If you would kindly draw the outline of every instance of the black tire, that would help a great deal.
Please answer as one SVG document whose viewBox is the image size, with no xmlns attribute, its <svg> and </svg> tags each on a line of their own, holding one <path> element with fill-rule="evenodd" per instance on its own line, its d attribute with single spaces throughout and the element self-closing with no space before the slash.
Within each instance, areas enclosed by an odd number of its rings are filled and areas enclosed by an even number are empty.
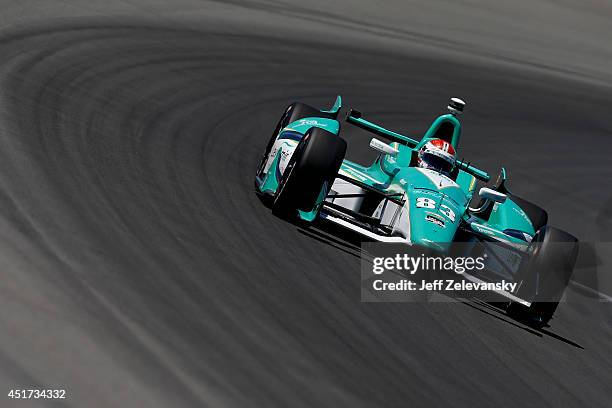
<svg viewBox="0 0 612 408">
<path fill-rule="evenodd" d="M 280 131 L 289 124 L 303 118 L 312 117 L 319 117 L 335 119 L 333 115 L 321 111 L 315 108 L 305 104 L 297 102 L 295 102 L 288 106 L 278 122 L 270 138 L 269 139 L 259 164 L 257 172 L 257 177 L 261 176 L 268 156 Z"/>
<path fill-rule="evenodd" d="M 519 278 L 522 282 L 517 295 L 523 299 L 532 299 L 530 307 L 526 307 L 518 303 L 511 303 L 508 308 L 508 313 L 537 325 L 546 325 L 553 316 L 556 310 L 571 277 L 578 253 L 578 241 L 574 236 L 553 227 L 547 226 L 538 231 L 534 237 L 529 250 L 532 256 L 523 269 Z"/>
<path fill-rule="evenodd" d="M 345 140 L 334 134 L 320 128 L 311 128 L 305 135 L 296 148 L 289 161 L 279 185 L 273 206 L 273 214 L 285 218 L 291 218 L 296 215 L 296 210 L 311 211 L 325 183 L 330 187 L 340 167 L 345 155 L 347 145 Z"/>
<path fill-rule="evenodd" d="M 518 196 L 510 194 L 509 198 L 521 208 L 526 214 L 533 225 L 534 231 L 538 231 L 542 228 L 547 225 L 548 219 L 548 215 L 546 211 L 540 207 Z"/>
</svg>

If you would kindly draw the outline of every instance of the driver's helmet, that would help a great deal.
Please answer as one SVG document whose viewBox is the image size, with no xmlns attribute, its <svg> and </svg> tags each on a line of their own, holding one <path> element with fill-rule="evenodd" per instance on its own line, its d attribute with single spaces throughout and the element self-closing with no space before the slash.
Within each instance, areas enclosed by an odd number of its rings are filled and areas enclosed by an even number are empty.
<svg viewBox="0 0 612 408">
<path fill-rule="evenodd" d="M 418 150 L 418 167 L 430 169 L 446 174 L 449 174 L 453 169 L 455 165 L 455 150 L 451 144 L 441 139 L 431 139 Z"/>
</svg>

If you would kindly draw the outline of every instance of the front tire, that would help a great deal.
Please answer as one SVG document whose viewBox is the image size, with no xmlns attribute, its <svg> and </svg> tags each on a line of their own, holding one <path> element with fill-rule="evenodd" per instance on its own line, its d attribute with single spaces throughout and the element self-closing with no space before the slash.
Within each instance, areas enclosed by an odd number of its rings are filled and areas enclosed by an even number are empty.
<svg viewBox="0 0 612 408">
<path fill-rule="evenodd" d="M 295 102 L 288 106 L 278 122 L 266 146 L 256 173 L 257 177 L 261 177 L 263 175 L 263 171 L 269 158 L 270 152 L 277 138 L 282 130 L 288 125 L 300 119 L 311 117 L 315 117 L 334 118 L 330 114 L 321 111 L 315 108 L 305 104 L 297 102 Z"/>
<path fill-rule="evenodd" d="M 285 170 L 278 189 L 273 206 L 273 214 L 285 218 L 291 218 L 295 216 L 298 210 L 307 211 L 313 210 L 323 189 L 329 190 L 345 156 L 347 143 L 341 137 L 320 128 L 311 128 L 304 136 L 296 148 Z"/>
</svg>

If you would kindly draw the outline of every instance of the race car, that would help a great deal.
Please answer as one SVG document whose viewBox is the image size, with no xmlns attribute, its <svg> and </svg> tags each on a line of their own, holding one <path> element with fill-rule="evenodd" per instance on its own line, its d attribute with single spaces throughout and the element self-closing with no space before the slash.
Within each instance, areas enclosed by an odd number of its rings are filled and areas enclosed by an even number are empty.
<svg viewBox="0 0 612 408">
<path fill-rule="evenodd" d="M 509 277 L 518 284 L 513 292 L 499 291 L 507 300 L 505 311 L 537 325 L 546 325 L 552 317 L 570 280 L 578 252 L 578 240 L 570 234 L 548 225 L 548 217 L 545 210 L 511 193 L 507 188 L 507 174 L 503 166 L 495 183 L 479 189 L 478 197 L 474 197 L 478 181 L 489 183 L 490 177 L 488 173 L 457 157 L 462 127 L 459 119 L 466 105 L 460 98 L 451 98 L 446 112 L 436 118 L 420 140 L 389 130 L 363 118 L 361 112 L 350 108 L 344 121 L 389 141 L 372 138 L 369 146 L 380 154 L 371 165 L 362 165 L 345 159 L 347 143 L 340 135 L 341 123 L 338 118 L 343 102 L 339 95 L 330 110 L 321 110 L 299 102 L 289 105 L 281 117 L 263 153 L 255 178 L 256 193 L 270 201 L 274 215 L 307 223 L 333 223 L 363 236 L 365 240 L 404 244 L 443 253 L 455 242 L 481 242 L 494 243 L 495 253 L 491 255 L 501 264 L 496 274 Z M 466 275 L 469 279 L 479 282 L 490 280 L 486 275 Z M 478 200 L 472 208 L 469 203 Z"/>
</svg>

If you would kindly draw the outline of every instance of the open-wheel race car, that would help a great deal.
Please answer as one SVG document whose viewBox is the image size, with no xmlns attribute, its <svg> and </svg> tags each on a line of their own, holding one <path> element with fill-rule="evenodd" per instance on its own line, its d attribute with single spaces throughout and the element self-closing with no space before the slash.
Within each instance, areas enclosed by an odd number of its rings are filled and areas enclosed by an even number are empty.
<svg viewBox="0 0 612 408">
<path fill-rule="evenodd" d="M 361 113 L 352 109 L 345 115 L 347 123 L 366 130 L 391 142 L 387 143 L 376 138 L 372 138 L 369 146 L 380 153 L 371 165 L 361 165 L 345 159 L 347 143 L 340 135 L 341 123 L 338 119 L 342 98 L 338 96 L 332 109 L 320 110 L 302 103 L 290 104 L 281 117 L 264 151 L 255 179 L 256 192 L 269 199 L 274 214 L 289 219 L 294 218 L 306 223 L 317 221 L 333 223 L 359 234 L 369 240 L 404 244 L 444 253 L 453 242 L 493 242 L 502 254 L 493 254 L 503 265 L 498 273 L 518 283 L 514 292 L 499 291 L 507 300 L 507 311 L 541 325 L 546 324 L 552 317 L 570 279 L 577 256 L 579 242 L 572 235 L 548 225 L 548 217 L 545 210 L 511 193 L 506 187 L 507 177 L 503 167 L 495 183 L 479 189 L 477 199 L 473 200 L 479 180 L 486 183 L 490 182 L 490 175 L 457 157 L 462 127 L 459 118 L 466 104 L 460 99 L 452 98 L 447 108 L 449 112 L 437 117 L 423 136 L 418 140 L 384 128 L 363 118 Z M 466 275 L 471 280 L 487 282 L 487 275 Z M 479 200 L 472 208 L 470 203 Z"/>
</svg>

